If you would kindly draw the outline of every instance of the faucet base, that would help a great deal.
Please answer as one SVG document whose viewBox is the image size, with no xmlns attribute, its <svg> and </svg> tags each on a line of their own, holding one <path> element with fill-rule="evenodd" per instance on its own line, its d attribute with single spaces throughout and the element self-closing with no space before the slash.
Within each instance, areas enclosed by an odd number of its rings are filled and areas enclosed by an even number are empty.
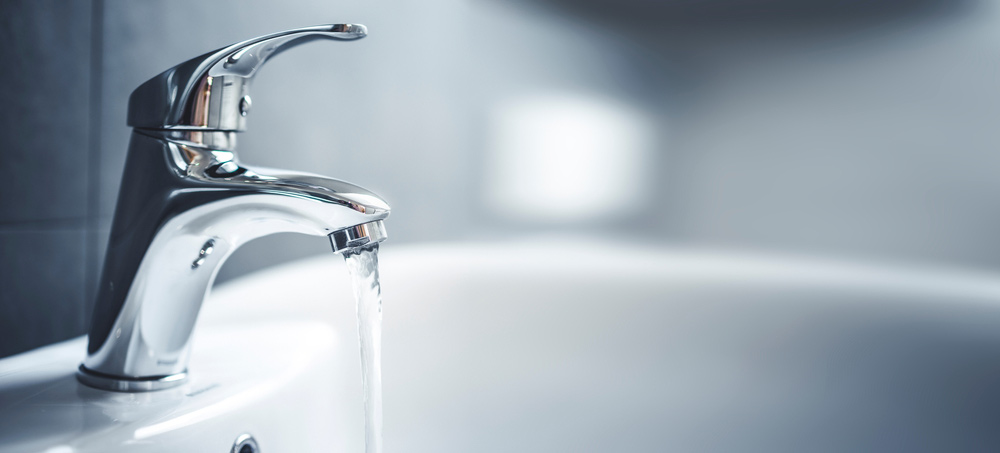
<svg viewBox="0 0 1000 453">
<path fill-rule="evenodd" d="M 187 371 L 171 375 L 136 378 L 132 379 L 109 375 L 87 369 L 84 365 L 80 365 L 77 374 L 77 379 L 83 384 L 97 389 L 124 392 L 137 392 L 161 390 L 179 386 L 187 382 Z"/>
</svg>

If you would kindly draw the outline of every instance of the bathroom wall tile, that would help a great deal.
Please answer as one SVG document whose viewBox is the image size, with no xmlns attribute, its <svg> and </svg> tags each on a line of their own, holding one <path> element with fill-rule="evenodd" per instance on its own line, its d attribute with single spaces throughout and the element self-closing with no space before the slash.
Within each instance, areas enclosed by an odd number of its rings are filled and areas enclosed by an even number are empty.
<svg viewBox="0 0 1000 453">
<path fill-rule="evenodd" d="M 4 189 L 0 191 L 0 224 L 20 223 L 42 220 L 67 220 L 84 218 L 87 212 L 87 174 L 89 114 L 91 6 L 89 1 L 10 1 L 0 2 L 0 56 L 3 66 L 0 77 L 0 130 L 5 140 L 0 154 L 0 178 L 5 181 Z"/>
<path fill-rule="evenodd" d="M 89 313 L 84 313 L 85 230 L 81 228 L 43 228 L 30 230 L 0 229 L 0 270 L 0 316 L 0 358 L 84 334 L 89 320 Z"/>
</svg>

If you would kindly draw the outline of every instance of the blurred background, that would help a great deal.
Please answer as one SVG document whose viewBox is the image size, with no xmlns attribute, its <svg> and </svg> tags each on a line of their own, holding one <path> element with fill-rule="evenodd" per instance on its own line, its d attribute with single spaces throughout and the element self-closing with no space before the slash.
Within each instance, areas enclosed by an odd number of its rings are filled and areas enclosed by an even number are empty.
<svg viewBox="0 0 1000 453">
<path fill-rule="evenodd" d="M 430 241 L 489 240 L 523 236 L 607 235 L 656 244 L 770 251 L 997 269 L 1000 265 L 1000 178 L 1000 3 L 982 0 L 660 0 L 448 0 L 356 2 L 298 1 L 3 1 L 0 7 L 0 133 L 4 135 L 0 163 L 0 357 L 86 333 L 131 129 L 125 123 L 128 96 L 140 83 L 191 57 L 254 36 L 313 24 L 343 22 L 367 24 L 371 35 L 360 42 L 307 45 L 282 54 L 256 77 L 248 131 L 240 135 L 239 156 L 243 163 L 315 172 L 358 183 L 384 196 L 394 209 L 388 226 L 392 245 Z M 276 234 L 240 249 L 221 270 L 220 282 L 275 264 L 329 251 L 324 238 Z"/>
</svg>

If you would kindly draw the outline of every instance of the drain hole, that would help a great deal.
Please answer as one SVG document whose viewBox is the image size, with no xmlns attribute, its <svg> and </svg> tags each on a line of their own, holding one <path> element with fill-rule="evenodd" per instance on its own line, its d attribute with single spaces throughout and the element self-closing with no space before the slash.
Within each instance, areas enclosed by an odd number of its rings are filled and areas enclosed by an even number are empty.
<svg viewBox="0 0 1000 453">
<path fill-rule="evenodd" d="M 230 453 L 261 453 L 256 442 L 253 437 L 248 434 L 242 434 L 236 439 Z"/>
</svg>

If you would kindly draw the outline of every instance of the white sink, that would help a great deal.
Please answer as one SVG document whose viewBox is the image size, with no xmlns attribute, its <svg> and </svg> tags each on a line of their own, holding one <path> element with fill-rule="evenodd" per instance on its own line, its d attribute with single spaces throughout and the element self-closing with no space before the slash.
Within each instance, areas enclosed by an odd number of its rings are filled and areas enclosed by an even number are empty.
<svg viewBox="0 0 1000 453">
<path fill-rule="evenodd" d="M 891 451 L 994 450 L 1000 446 L 1000 390 L 1000 276 L 982 273 L 869 265 L 790 257 L 606 246 L 584 241 L 403 246 L 383 245 L 385 443 L 387 452 Z M 205 307 L 195 334 L 189 386 L 159 392 L 127 394 L 98 391 L 78 384 L 72 374 L 86 351 L 83 338 L 0 360 L 0 451 L 228 451 L 239 434 L 253 434 L 263 453 L 295 451 L 363 451 L 361 388 L 353 302 L 343 261 L 333 254 L 279 267 L 218 287 Z"/>
<path fill-rule="evenodd" d="M 324 437 L 315 433 L 328 433 L 337 423 L 330 405 L 334 398 L 330 377 L 337 352 L 334 332 L 322 322 L 257 320 L 245 323 L 207 323 L 199 333 L 197 353 L 190 366 L 193 373 L 189 386 L 155 392 L 127 394 L 92 389 L 77 383 L 74 372 L 86 350 L 86 338 L 78 338 L 0 361 L 0 452 L 148 452 L 183 451 L 229 452 L 238 436 L 247 432 L 255 437 L 266 451 L 324 451 Z"/>
</svg>

